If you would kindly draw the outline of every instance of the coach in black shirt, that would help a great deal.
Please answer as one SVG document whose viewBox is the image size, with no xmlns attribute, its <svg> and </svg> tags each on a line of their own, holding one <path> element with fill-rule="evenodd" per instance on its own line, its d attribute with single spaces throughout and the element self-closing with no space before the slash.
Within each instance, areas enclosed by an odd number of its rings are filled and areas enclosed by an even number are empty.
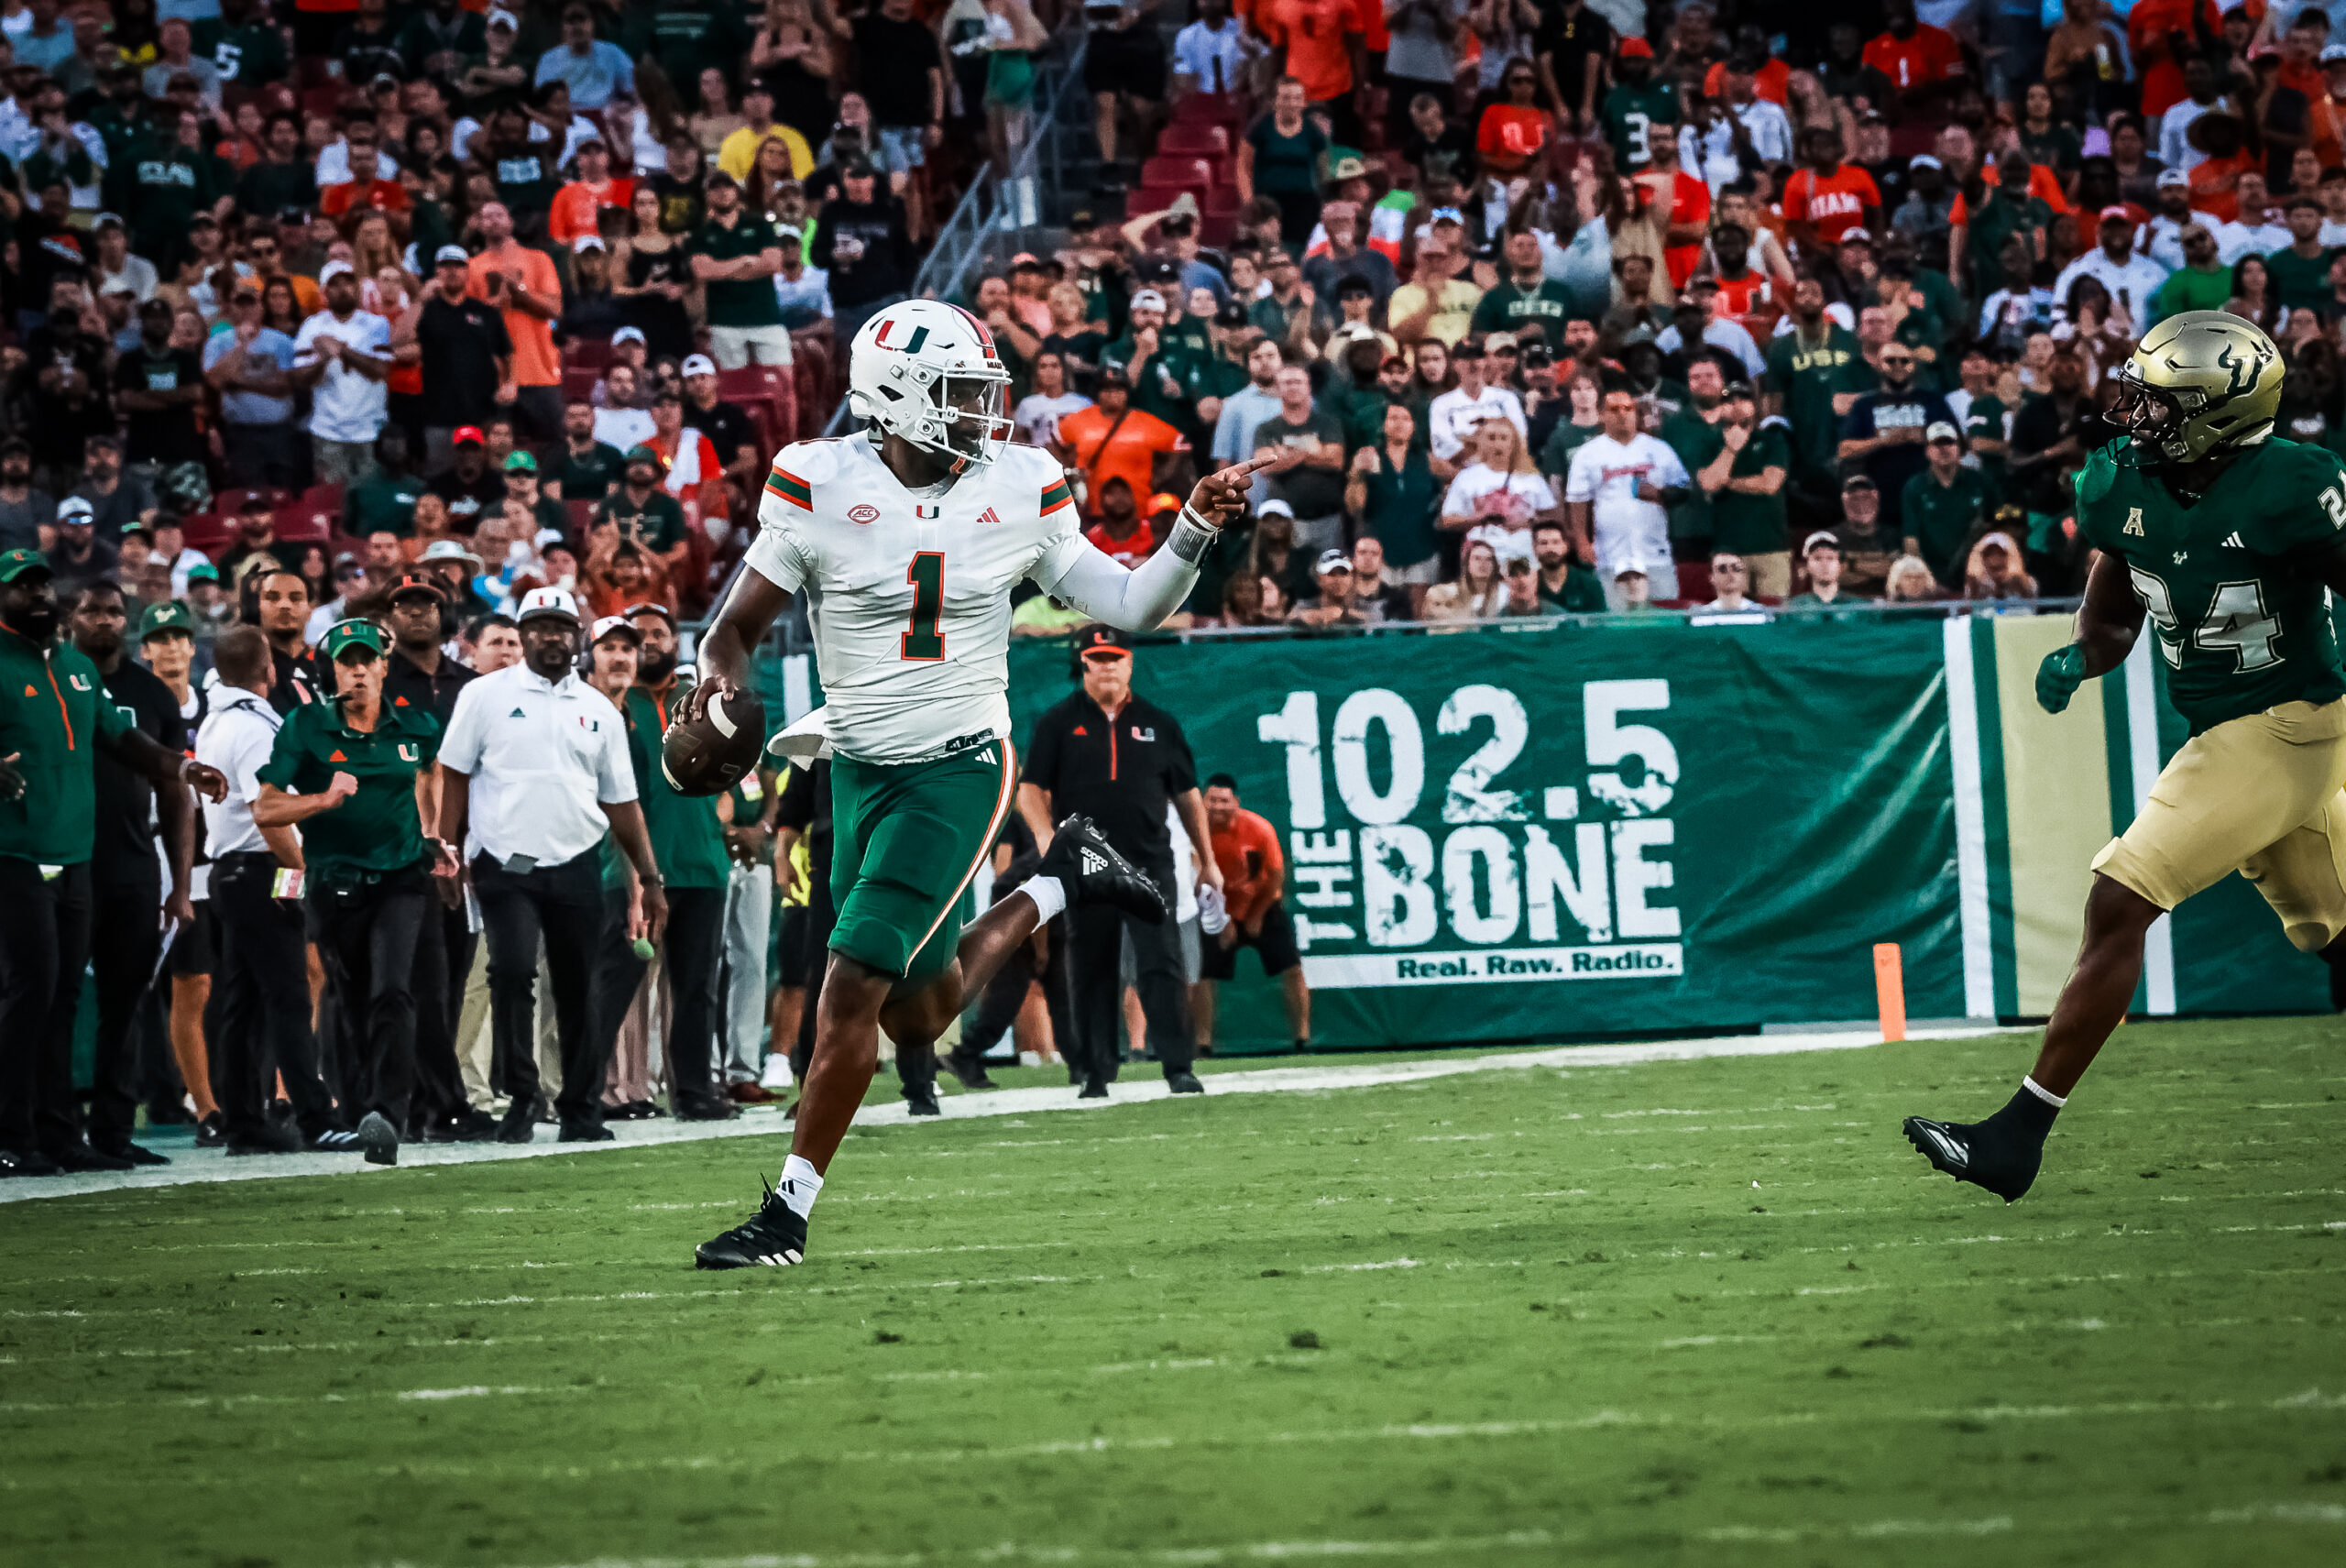
<svg viewBox="0 0 2346 1568">
<path fill-rule="evenodd" d="M 416 1042 L 417 1090 L 405 1135 L 419 1141 L 482 1141 L 494 1136 L 496 1118 L 468 1104 L 455 1048 L 463 996 L 478 943 L 463 904 L 442 901 L 427 911 L 417 946 L 411 988 L 417 1009 Z M 475 670 L 443 652 L 443 644 L 455 630 L 445 594 L 434 576 L 411 570 L 394 579 L 387 590 L 384 620 L 393 645 L 384 673 L 382 700 L 387 707 L 419 709 L 435 718 L 444 733 L 462 686 L 477 677 Z"/>
<path fill-rule="evenodd" d="M 467 294 L 469 257 L 461 246 L 450 244 L 436 252 L 433 283 L 395 327 L 391 344 L 397 364 L 420 363 L 422 376 L 422 405 L 426 441 L 426 470 L 437 470 L 446 465 L 453 433 L 459 426 L 487 426 L 499 401 L 511 400 L 514 345 L 499 312 Z"/>
<path fill-rule="evenodd" d="M 1039 717 L 1027 747 L 1019 806 L 1042 848 L 1048 849 L 1053 824 L 1072 813 L 1089 817 L 1113 848 L 1153 878 L 1172 906 L 1175 873 L 1168 806 L 1177 810 L 1197 850 L 1201 883 L 1220 890 L 1189 742 L 1173 716 L 1131 691 L 1132 652 L 1122 633 L 1095 624 L 1078 633 L 1084 687 Z M 1202 1092 L 1191 1070 L 1193 1046 L 1187 1003 L 1188 981 L 1177 923 L 1146 925 L 1110 908 L 1090 907 L 1070 914 L 1069 970 L 1074 1039 L 1061 1047 L 1084 1072 L 1083 1097 L 1101 1097 L 1118 1069 L 1122 947 L 1129 933 L 1148 1036 L 1174 1092 Z"/>
<path fill-rule="evenodd" d="M 96 827 L 93 858 L 93 928 L 105 938 L 91 945 L 97 1003 L 94 1079 L 88 1124 L 88 1144 L 99 1155 L 129 1166 L 169 1163 L 131 1140 L 137 1103 L 130 1036 L 137 1012 L 155 977 L 161 939 L 159 914 L 167 911 L 182 928 L 192 923 L 193 797 L 182 784 L 162 789 L 102 751 L 94 758 Z M 159 677 L 126 654 L 126 607 L 121 588 L 112 582 L 95 582 L 82 588 L 68 624 L 72 642 L 97 668 L 108 700 L 129 716 L 135 728 L 174 753 L 186 751 L 189 740 L 177 696 Z M 157 820 L 171 866 L 171 888 L 167 901 L 155 848 Z"/>
</svg>

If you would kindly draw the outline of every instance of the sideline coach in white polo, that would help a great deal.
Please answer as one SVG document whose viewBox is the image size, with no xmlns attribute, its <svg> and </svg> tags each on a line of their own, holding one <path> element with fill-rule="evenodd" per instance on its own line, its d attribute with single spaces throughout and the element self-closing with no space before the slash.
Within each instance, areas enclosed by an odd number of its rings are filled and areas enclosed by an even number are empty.
<svg viewBox="0 0 2346 1568">
<path fill-rule="evenodd" d="M 478 850 L 468 867 L 486 931 L 494 1059 L 512 1102 L 497 1136 L 509 1144 L 532 1142 L 539 1079 L 533 1055 L 534 987 L 540 942 L 543 936 L 564 1079 L 556 1107 L 562 1141 L 608 1140 L 601 1108 L 607 1061 L 597 1058 L 588 1021 L 589 970 L 607 923 L 599 849 L 608 833 L 638 872 L 642 934 L 658 940 L 667 914 L 662 885 L 640 804 L 623 720 L 610 701 L 576 674 L 581 627 L 573 596 L 558 587 L 529 592 L 517 610 L 523 662 L 466 684 L 455 702 L 439 753 L 441 873 L 455 888 L 469 808 Z"/>
</svg>

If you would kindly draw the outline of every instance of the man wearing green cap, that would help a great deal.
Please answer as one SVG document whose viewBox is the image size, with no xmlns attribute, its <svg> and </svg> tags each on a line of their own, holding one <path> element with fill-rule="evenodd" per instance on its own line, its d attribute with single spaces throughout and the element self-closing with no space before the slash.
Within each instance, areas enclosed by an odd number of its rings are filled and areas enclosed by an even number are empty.
<svg viewBox="0 0 2346 1568">
<path fill-rule="evenodd" d="M 362 1113 L 356 1132 L 369 1163 L 395 1164 L 413 1091 L 418 1000 L 411 986 L 418 940 L 433 894 L 428 866 L 437 849 L 426 842 L 422 825 L 442 727 L 426 708 L 385 704 L 382 683 L 390 639 L 373 622 L 351 618 L 330 627 L 319 646 L 336 683 L 334 696 L 289 713 L 259 779 L 252 817 L 258 828 L 301 826 L 307 902 L 344 1038 L 342 1099 L 345 1113 Z"/>
<path fill-rule="evenodd" d="M 101 750 L 160 785 L 192 784 L 216 801 L 226 790 L 215 770 L 191 762 L 131 727 L 104 693 L 98 671 L 80 651 L 56 641 L 60 612 L 48 562 L 35 550 L 0 552 L 0 1176 L 122 1168 L 122 1163 L 92 1149 L 82 1137 L 71 1078 L 72 1029 L 91 940 L 96 812 L 95 755 Z"/>
<path fill-rule="evenodd" d="M 192 923 L 193 803 L 185 788 L 158 790 L 148 778 L 109 755 L 95 758 L 97 830 L 93 859 L 93 928 L 107 934 L 92 950 L 97 1012 L 93 1091 L 89 1113 L 88 1141 L 96 1151 L 135 1166 L 169 1162 L 132 1141 L 137 1102 L 130 1041 L 133 1020 L 155 975 L 162 940 L 159 909 L 181 930 Z M 110 581 L 83 587 L 67 620 L 72 646 L 96 666 L 107 698 L 127 722 L 171 752 L 184 753 L 189 741 L 178 698 L 155 674 L 126 656 L 127 609 L 120 587 Z M 167 898 L 156 851 L 158 823 L 170 866 L 170 888 Z M 153 606 L 148 613 L 175 611 L 184 619 L 184 609 L 169 603 Z"/>
<path fill-rule="evenodd" d="M 640 444 L 628 451 L 622 483 L 611 490 L 594 512 L 594 522 L 616 521 L 622 539 L 632 539 L 642 547 L 663 556 L 686 539 L 685 520 L 677 500 L 662 488 L 661 481 L 666 466 L 659 455 L 649 446 Z"/>
<path fill-rule="evenodd" d="M 530 517 L 532 534 L 551 530 L 565 536 L 571 532 L 566 507 L 544 495 L 540 485 L 540 468 L 536 457 L 527 450 L 515 450 L 505 458 L 503 466 L 507 503 L 520 502 Z M 521 543 L 532 543 L 531 535 L 522 535 Z"/>
</svg>

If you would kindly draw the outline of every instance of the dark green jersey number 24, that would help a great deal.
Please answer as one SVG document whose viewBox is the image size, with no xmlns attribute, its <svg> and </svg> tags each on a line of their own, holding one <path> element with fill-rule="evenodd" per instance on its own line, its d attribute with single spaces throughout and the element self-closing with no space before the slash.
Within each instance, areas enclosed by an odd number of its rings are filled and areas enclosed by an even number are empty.
<svg viewBox="0 0 2346 1568">
<path fill-rule="evenodd" d="M 922 552 L 915 554 L 907 571 L 907 580 L 915 588 L 909 627 L 901 639 L 901 657 L 907 661 L 934 662 L 945 658 L 945 641 L 937 628 L 942 610 L 945 556 L 941 552 Z"/>
</svg>

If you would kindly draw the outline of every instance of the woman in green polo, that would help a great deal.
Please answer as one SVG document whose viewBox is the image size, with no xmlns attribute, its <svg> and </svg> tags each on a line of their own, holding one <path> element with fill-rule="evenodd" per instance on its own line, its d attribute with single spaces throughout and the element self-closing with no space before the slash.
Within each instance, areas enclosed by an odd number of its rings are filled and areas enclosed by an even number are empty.
<svg viewBox="0 0 2346 1568">
<path fill-rule="evenodd" d="M 416 999 L 410 987 L 419 934 L 433 894 L 429 857 L 442 848 L 422 835 L 431 772 L 441 736 L 440 724 L 424 707 L 385 705 L 382 691 L 389 636 L 371 621 L 347 619 L 330 627 L 319 646 L 334 671 L 337 693 L 330 701 L 297 707 L 279 730 L 252 813 L 260 827 L 300 825 L 311 926 L 344 1032 L 340 1059 L 345 1113 L 360 1115 L 357 1133 L 368 1161 L 395 1164 L 400 1133 L 407 1127 L 415 1072 Z"/>
</svg>

